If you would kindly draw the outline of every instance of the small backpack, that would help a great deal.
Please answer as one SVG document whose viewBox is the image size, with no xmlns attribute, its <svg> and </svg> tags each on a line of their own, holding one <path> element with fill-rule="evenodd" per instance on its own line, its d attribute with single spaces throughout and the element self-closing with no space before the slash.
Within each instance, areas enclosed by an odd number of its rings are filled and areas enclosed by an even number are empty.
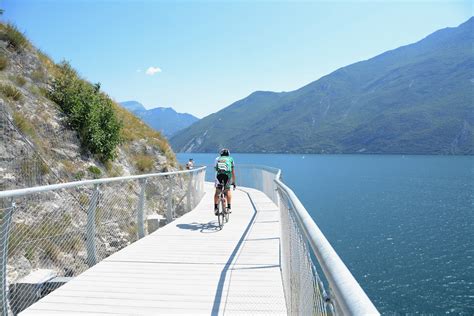
<svg viewBox="0 0 474 316">
<path fill-rule="evenodd" d="M 216 170 L 218 174 L 224 174 L 222 173 L 229 174 L 232 172 L 232 167 L 231 160 L 227 157 L 219 157 L 217 161 Z"/>
</svg>

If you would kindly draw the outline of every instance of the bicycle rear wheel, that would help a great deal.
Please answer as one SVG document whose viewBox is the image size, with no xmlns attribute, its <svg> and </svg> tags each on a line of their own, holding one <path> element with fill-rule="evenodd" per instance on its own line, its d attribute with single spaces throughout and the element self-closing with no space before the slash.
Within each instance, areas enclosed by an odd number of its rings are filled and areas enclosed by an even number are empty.
<svg viewBox="0 0 474 316">
<path fill-rule="evenodd" d="M 224 203 L 221 202 L 219 205 L 218 222 L 221 231 L 224 226 L 225 218 L 224 219 L 225 214 Z"/>
<path fill-rule="evenodd" d="M 218 223 L 220 230 L 222 230 L 224 226 L 224 215 L 223 213 L 219 213 L 218 216 Z"/>
<path fill-rule="evenodd" d="M 227 209 L 225 209 L 224 217 L 225 219 L 226 224 L 229 220 L 229 213 Z"/>
</svg>

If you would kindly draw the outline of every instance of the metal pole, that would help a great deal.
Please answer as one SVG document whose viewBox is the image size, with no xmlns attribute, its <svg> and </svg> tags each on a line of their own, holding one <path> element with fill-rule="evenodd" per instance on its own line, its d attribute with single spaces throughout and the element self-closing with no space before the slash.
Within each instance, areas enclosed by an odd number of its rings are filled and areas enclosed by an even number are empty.
<svg viewBox="0 0 474 316">
<path fill-rule="evenodd" d="M 138 235 L 138 239 L 142 239 L 145 235 L 144 224 L 144 211 L 145 197 L 145 193 L 147 181 L 147 179 L 140 179 L 139 184 L 140 182 L 141 189 L 137 210 L 137 221 Z"/>
<path fill-rule="evenodd" d="M 173 221 L 173 201 L 172 196 L 173 192 L 171 182 L 168 189 L 167 209 L 166 213 L 166 217 L 167 223 L 169 223 Z"/>
<path fill-rule="evenodd" d="M 98 199 L 100 193 L 99 189 L 99 185 L 95 184 L 89 205 L 87 213 L 86 240 L 87 254 L 89 268 L 93 266 L 97 263 L 96 250 L 95 240 L 96 230 L 96 210 Z"/>
<path fill-rule="evenodd" d="M 192 185 L 193 173 L 189 174 L 189 179 L 187 191 L 187 210 L 188 212 L 191 211 L 191 191 Z"/>
<path fill-rule="evenodd" d="M 0 273 L 1 291 L 0 295 L 1 305 L 1 316 L 8 316 L 8 299 L 7 272 L 6 268 L 8 259 L 8 244 L 10 235 L 10 231 L 12 216 L 14 212 L 15 206 L 13 199 L 11 199 L 10 207 L 5 209 L 2 215 L 2 219 L 0 236 L 1 240 L 1 268 Z"/>
</svg>

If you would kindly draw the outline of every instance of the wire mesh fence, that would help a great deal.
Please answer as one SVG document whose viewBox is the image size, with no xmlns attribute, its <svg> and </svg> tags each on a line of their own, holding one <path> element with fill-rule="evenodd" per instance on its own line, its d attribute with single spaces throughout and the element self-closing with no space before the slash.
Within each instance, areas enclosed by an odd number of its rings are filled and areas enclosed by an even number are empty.
<svg viewBox="0 0 474 316">
<path fill-rule="evenodd" d="M 140 176 L 92 180 L 63 184 L 58 184 L 20 190 L 12 190 L 0 192 L 0 250 L 1 268 L 0 281 L 2 286 L 1 303 L 1 315 L 15 315 L 30 305 L 95 264 L 157 229 L 161 223 L 172 221 L 176 217 L 180 216 L 193 209 L 204 195 L 204 179 L 205 167 L 195 170 Z"/>
<path fill-rule="evenodd" d="M 281 234 L 280 238 L 281 260 L 281 269 L 288 315 L 322 315 L 367 314 L 376 315 L 378 312 L 327 241 L 296 196 L 281 180 L 280 170 L 264 166 L 246 165 L 237 165 L 236 169 L 238 186 L 254 188 L 264 192 L 280 209 Z"/>
<path fill-rule="evenodd" d="M 8 112 L 4 101 L 0 99 L 0 171 L 3 175 L 0 179 L 0 190 L 6 190 L 48 184 L 58 182 L 53 180 L 54 174 L 50 173 L 48 165 L 41 159 L 33 145 L 17 128 L 14 123 L 15 117 Z M 22 124 L 21 119 L 17 118 L 17 124 Z M 5 147 L 7 143 L 9 146 Z"/>
<path fill-rule="evenodd" d="M 294 213 L 292 212 L 293 206 L 290 199 L 283 191 L 279 190 L 281 201 L 280 205 L 282 234 L 281 235 L 282 261 L 282 274 L 288 313 L 291 315 L 324 315 L 333 314 L 332 306 L 329 303 L 329 298 L 324 288 L 323 283 L 317 272 L 316 268 L 311 259 L 307 242 L 299 227 Z"/>
</svg>

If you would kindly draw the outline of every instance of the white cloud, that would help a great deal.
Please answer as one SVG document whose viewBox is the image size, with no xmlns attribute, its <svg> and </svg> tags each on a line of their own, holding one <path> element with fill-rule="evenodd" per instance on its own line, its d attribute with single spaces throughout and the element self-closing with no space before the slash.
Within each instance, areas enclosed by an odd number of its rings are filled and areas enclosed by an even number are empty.
<svg viewBox="0 0 474 316">
<path fill-rule="evenodd" d="M 149 67 L 146 71 L 146 74 L 151 76 L 162 71 L 159 67 L 154 67 L 153 66 Z"/>
</svg>

